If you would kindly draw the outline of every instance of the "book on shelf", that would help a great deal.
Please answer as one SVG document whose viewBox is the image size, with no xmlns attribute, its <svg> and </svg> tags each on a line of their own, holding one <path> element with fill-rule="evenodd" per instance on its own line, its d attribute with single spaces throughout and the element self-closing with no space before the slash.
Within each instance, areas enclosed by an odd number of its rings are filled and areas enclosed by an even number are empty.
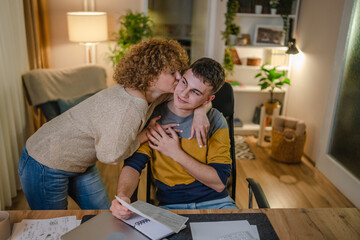
<svg viewBox="0 0 360 240">
<path fill-rule="evenodd" d="M 116 196 L 115 196 L 118 201 L 124 206 L 133 212 L 130 218 L 121 221 L 123 221 L 148 237 L 154 240 L 161 239 L 178 232 L 186 227 L 185 223 L 187 222 L 188 218 L 176 214 L 169 211 L 139 200 L 131 204 L 129 204 L 124 201 Z"/>
<path fill-rule="evenodd" d="M 234 126 L 237 127 L 243 127 L 243 123 L 239 118 L 235 118 L 234 121 Z"/>
</svg>

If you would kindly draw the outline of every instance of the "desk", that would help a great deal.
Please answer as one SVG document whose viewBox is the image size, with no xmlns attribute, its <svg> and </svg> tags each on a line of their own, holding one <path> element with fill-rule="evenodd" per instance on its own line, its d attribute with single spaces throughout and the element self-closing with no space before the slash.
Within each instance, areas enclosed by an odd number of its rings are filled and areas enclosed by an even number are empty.
<svg viewBox="0 0 360 240">
<path fill-rule="evenodd" d="M 232 210 L 172 210 L 178 214 L 197 214 L 226 213 L 257 213 L 261 212 L 266 214 L 276 232 L 280 239 L 353 239 L 360 239 L 360 209 L 352 208 L 314 208 L 310 209 L 254 209 Z M 79 220 L 84 215 L 92 215 L 100 213 L 102 210 L 68 210 L 46 211 L 8 211 L 10 215 L 11 228 L 14 222 L 19 222 L 23 219 L 35 219 L 50 218 L 75 215 Z"/>
</svg>

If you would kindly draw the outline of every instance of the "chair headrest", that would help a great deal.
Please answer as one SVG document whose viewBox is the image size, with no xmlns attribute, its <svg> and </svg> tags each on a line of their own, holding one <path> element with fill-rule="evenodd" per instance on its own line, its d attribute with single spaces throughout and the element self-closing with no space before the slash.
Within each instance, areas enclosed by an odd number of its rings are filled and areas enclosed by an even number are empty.
<svg viewBox="0 0 360 240">
<path fill-rule="evenodd" d="M 225 117 L 230 116 L 234 114 L 234 98 L 233 89 L 231 85 L 229 83 L 225 82 L 221 89 L 215 94 L 215 98 L 212 102 L 212 106 L 222 112 Z"/>
</svg>

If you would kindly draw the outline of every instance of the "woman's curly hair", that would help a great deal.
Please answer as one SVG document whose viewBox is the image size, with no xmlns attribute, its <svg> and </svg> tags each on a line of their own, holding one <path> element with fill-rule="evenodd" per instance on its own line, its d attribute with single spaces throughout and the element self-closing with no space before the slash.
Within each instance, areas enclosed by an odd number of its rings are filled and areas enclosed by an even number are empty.
<svg viewBox="0 0 360 240">
<path fill-rule="evenodd" d="M 186 68 L 188 64 L 188 56 L 186 52 L 177 41 L 173 40 L 159 39 L 149 39 L 141 43 L 135 45 L 130 48 L 129 52 L 122 57 L 116 67 L 114 74 L 114 80 L 124 87 L 134 88 L 140 90 L 146 90 L 148 87 L 156 78 L 161 72 L 168 69 L 172 71 L 180 71 Z"/>
</svg>

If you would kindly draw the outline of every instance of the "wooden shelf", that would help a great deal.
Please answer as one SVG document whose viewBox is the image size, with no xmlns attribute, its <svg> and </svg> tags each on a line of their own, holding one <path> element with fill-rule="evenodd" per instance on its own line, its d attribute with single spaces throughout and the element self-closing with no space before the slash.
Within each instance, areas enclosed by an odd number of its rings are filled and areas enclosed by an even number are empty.
<svg viewBox="0 0 360 240">
<path fill-rule="evenodd" d="M 287 50 L 288 48 L 287 46 L 279 45 L 242 45 L 244 46 L 240 45 L 235 45 L 231 47 L 236 48 L 256 48 L 261 49 L 259 48 L 264 49 L 276 49 Z"/>
<path fill-rule="evenodd" d="M 240 69 L 244 69 L 255 70 L 253 71 L 257 70 L 260 71 L 260 67 L 262 66 L 256 66 L 240 65 L 234 65 L 234 68 Z M 280 71 L 284 71 L 282 70 L 288 71 L 288 67 L 286 66 L 282 66 L 278 67 L 277 65 L 277 70 Z M 269 69 L 270 69 L 275 66 L 270 66 Z"/>
<path fill-rule="evenodd" d="M 253 86 L 249 85 L 246 85 L 242 86 L 233 86 L 233 89 L 235 93 L 238 92 L 249 92 L 260 93 L 264 93 L 269 94 L 269 91 L 267 90 L 261 90 L 260 86 L 254 85 Z M 275 90 L 274 88 L 274 93 L 285 93 L 286 91 L 286 89 L 285 88 L 281 90 L 276 88 Z"/>
<path fill-rule="evenodd" d="M 263 18 L 281 18 L 281 15 L 279 14 L 263 14 L 247 13 L 238 13 L 237 12 L 236 17 L 253 17 L 260 18 L 258 17 Z M 289 15 L 290 18 L 295 18 L 295 15 Z"/>
<path fill-rule="evenodd" d="M 240 135 L 257 135 L 260 129 L 260 125 L 258 124 L 253 123 L 249 122 L 250 123 L 243 123 L 245 124 L 241 127 L 234 127 L 234 133 Z M 268 132 L 270 132 L 272 129 L 271 125 L 270 127 L 265 127 L 265 131 Z"/>
<path fill-rule="evenodd" d="M 235 132 L 244 135 L 258 135 L 260 131 L 260 125 L 251 123 L 256 109 L 270 99 L 269 89 L 263 90 L 258 85 L 258 79 L 255 79 L 255 75 L 261 71 L 261 66 L 246 66 L 248 58 L 261 58 L 261 64 L 266 63 L 270 64 L 269 68 L 276 66 L 278 71 L 285 71 L 288 77 L 290 69 L 290 58 L 286 51 L 289 47 L 279 44 L 266 44 L 262 43 L 258 45 L 255 40 L 256 30 L 261 26 L 278 27 L 276 28 L 283 29 L 284 20 L 280 14 L 261 14 L 249 13 L 255 10 L 249 8 L 243 8 L 244 12 L 236 14 L 234 21 L 241 29 L 241 34 L 247 34 L 251 37 L 249 43 L 255 45 L 238 45 L 232 46 L 236 51 L 239 58 L 244 65 L 235 65 L 232 73 L 228 78 L 243 84 L 240 86 L 233 86 L 234 94 L 235 110 L 234 117 L 241 119 L 244 123 L 243 127 L 235 127 Z M 283 88 L 274 90 L 274 98 L 281 102 L 283 109 L 286 109 L 287 94 L 288 86 L 283 86 Z M 294 0 L 289 18 L 293 19 L 293 35 L 294 37 L 297 24 L 300 0 Z M 271 127 L 265 128 L 266 133 L 271 130 Z"/>
</svg>

